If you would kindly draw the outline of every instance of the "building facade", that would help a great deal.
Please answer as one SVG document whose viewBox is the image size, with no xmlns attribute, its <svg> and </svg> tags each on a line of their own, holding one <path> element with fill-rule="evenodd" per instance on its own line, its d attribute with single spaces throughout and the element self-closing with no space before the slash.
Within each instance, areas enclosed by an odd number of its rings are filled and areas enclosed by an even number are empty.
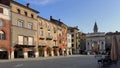
<svg viewBox="0 0 120 68">
<path fill-rule="evenodd" d="M 70 27 L 69 26 L 68 31 L 71 35 L 72 39 L 71 38 L 72 44 L 72 54 L 78 54 L 79 52 L 79 45 L 78 34 L 78 30 L 79 32 L 78 26 L 74 27 Z"/>
<path fill-rule="evenodd" d="M 14 58 L 23 58 L 36 57 L 38 56 L 37 47 L 35 46 L 39 45 L 37 43 L 37 15 L 39 12 L 35 10 L 30 8 L 29 5 L 29 3 L 25 6 L 21 4 L 14 1 L 11 1 L 11 10 L 12 14 L 10 15 L 12 15 L 11 24 L 11 38 L 12 36 L 11 43 L 11 49 L 12 51 L 11 56 L 12 60 Z"/>
<path fill-rule="evenodd" d="M 93 31 L 94 29 L 94 33 L 90 33 L 86 34 L 86 51 L 88 54 L 92 54 L 105 53 L 105 33 L 103 32 L 98 32 L 98 29 L 96 21 L 95 23 Z"/>
<path fill-rule="evenodd" d="M 4 0 L 0 1 L 0 59 L 10 59 L 11 48 L 9 47 L 11 47 L 10 42 L 11 38 L 10 35 L 11 37 L 10 30 L 11 16 L 9 4 L 10 1 L 9 0 L 3 1 Z M 9 2 L 6 2 L 7 1 Z"/>
<path fill-rule="evenodd" d="M 57 35 L 57 28 L 56 24 L 55 24 L 48 20 L 44 18 L 40 17 L 38 19 L 39 24 L 38 25 L 38 43 L 39 55 L 42 56 L 46 57 L 49 56 L 59 56 L 58 50 Z"/>
<path fill-rule="evenodd" d="M 56 24 L 57 24 L 57 38 L 59 49 L 58 48 L 59 52 L 59 55 L 68 55 L 68 51 L 67 42 L 67 34 L 68 26 L 64 24 L 64 23 L 59 20 L 61 19 L 57 20 L 52 18 L 52 16 L 50 16 L 50 21 Z"/>
<path fill-rule="evenodd" d="M 85 54 L 86 46 L 86 34 L 82 32 L 78 32 L 78 36 L 79 46 L 79 54 Z"/>
<path fill-rule="evenodd" d="M 28 3 L 25 5 L 19 3 L 14 0 L 0 0 L 0 59 L 3 58 L 13 59 L 16 58 L 27 58 L 40 57 L 57 56 L 64 55 L 68 55 L 73 53 L 72 51 L 73 49 L 75 53 L 76 52 L 75 49 L 77 49 L 77 44 L 77 40 L 76 41 L 76 42 L 72 42 L 76 45 L 74 47 L 74 44 L 71 50 L 71 33 L 68 33 L 68 26 L 59 20 L 54 19 L 51 17 L 50 16 L 50 20 L 48 20 L 39 16 L 38 15 L 39 12 L 31 8 L 29 3 Z M 74 28 L 74 32 L 71 32 L 75 35 L 74 39 L 78 39 L 77 38 L 77 33 L 78 29 L 76 28 Z"/>
<path fill-rule="evenodd" d="M 67 33 L 67 44 L 69 51 L 68 49 L 69 55 L 72 55 L 72 47 L 71 38 L 71 34 L 69 33 Z"/>
</svg>

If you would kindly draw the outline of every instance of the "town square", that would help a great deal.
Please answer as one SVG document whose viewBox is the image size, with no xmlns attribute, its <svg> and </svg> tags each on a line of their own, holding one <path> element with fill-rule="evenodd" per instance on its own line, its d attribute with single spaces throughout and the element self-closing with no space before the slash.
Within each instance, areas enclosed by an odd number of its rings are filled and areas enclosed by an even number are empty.
<svg viewBox="0 0 120 68">
<path fill-rule="evenodd" d="M 0 68 L 54 68 L 120 68 L 120 52 L 119 54 L 120 48 L 120 26 L 119 22 L 120 14 L 119 1 L 107 0 L 106 1 L 102 0 L 97 0 L 99 1 L 94 0 L 90 1 L 86 0 L 87 1 L 79 0 L 74 1 L 52 0 L 33 0 L 35 1 L 27 0 L 0 0 Z"/>
</svg>

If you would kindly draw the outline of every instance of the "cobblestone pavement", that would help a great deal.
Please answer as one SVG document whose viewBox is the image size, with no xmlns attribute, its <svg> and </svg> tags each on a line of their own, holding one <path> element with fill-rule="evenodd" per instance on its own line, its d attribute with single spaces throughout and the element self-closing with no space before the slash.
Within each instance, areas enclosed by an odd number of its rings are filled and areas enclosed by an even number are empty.
<svg viewBox="0 0 120 68">
<path fill-rule="evenodd" d="M 120 62 L 118 62 L 118 64 L 105 65 L 105 66 L 102 65 L 97 63 L 97 59 L 93 56 L 88 56 L 82 55 L 84 56 L 76 55 L 74 56 L 67 56 L 53 57 L 39 58 L 33 59 L 29 58 L 31 59 L 22 59 L 8 60 L 0 60 L 0 68 L 120 68 Z"/>
</svg>

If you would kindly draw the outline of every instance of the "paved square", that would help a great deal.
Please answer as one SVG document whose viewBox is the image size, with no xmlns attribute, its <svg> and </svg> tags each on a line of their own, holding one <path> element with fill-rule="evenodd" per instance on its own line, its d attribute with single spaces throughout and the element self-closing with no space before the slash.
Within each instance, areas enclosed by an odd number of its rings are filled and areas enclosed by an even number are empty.
<svg viewBox="0 0 120 68">
<path fill-rule="evenodd" d="M 94 56 L 66 56 L 64 57 L 58 57 L 60 58 L 55 57 L 51 58 L 45 58 L 47 59 L 43 58 L 40 58 L 31 60 L 27 60 L 23 61 L 25 60 L 19 60 L 18 62 L 18 60 L 10 62 L 0 62 L 0 68 L 119 68 L 120 67 L 120 63 L 116 64 L 108 65 L 103 67 L 103 66 L 98 64 L 97 61 Z"/>
</svg>

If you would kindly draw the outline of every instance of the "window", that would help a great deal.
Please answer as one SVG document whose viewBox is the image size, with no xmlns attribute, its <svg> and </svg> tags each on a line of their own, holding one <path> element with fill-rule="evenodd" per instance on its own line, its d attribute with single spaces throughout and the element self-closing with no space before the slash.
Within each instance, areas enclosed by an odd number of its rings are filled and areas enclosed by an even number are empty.
<svg viewBox="0 0 120 68">
<path fill-rule="evenodd" d="M 102 42 L 102 46 L 104 43 L 105 42 Z"/>
<path fill-rule="evenodd" d="M 23 44 L 23 36 L 18 36 L 18 44 L 24 45 Z"/>
<path fill-rule="evenodd" d="M 4 26 L 4 24 L 2 20 L 0 20 L 0 26 Z"/>
<path fill-rule="evenodd" d="M 48 24 L 48 31 L 50 31 L 50 26 Z"/>
<path fill-rule="evenodd" d="M 0 31 L 0 40 L 5 40 L 5 33 L 2 31 Z"/>
<path fill-rule="evenodd" d="M 74 47 L 74 44 L 72 44 L 72 47 Z"/>
<path fill-rule="evenodd" d="M 50 37 L 50 33 L 48 31 L 48 37 Z"/>
<path fill-rule="evenodd" d="M 41 21 L 40 26 L 42 26 L 43 25 Z"/>
<path fill-rule="evenodd" d="M 34 28 L 33 27 L 32 23 L 28 23 L 28 28 L 30 29 Z"/>
<path fill-rule="evenodd" d="M 33 38 L 32 37 L 28 37 L 28 45 L 33 45 Z"/>
<path fill-rule="evenodd" d="M 23 27 L 23 21 L 19 20 L 18 22 L 18 26 L 21 27 Z"/>
<path fill-rule="evenodd" d="M 42 37 L 43 35 L 43 31 L 41 29 L 40 34 Z"/>
<path fill-rule="evenodd" d="M 72 42 L 74 42 L 74 39 L 72 39 Z"/>
<path fill-rule="evenodd" d="M 54 33 L 56 33 L 56 28 L 54 28 Z"/>
<path fill-rule="evenodd" d="M 22 13 L 21 12 L 20 9 L 17 9 L 18 14 Z"/>
<path fill-rule="evenodd" d="M 3 13 L 3 8 L 0 8 L 0 13 Z"/>
<path fill-rule="evenodd" d="M 89 41 L 88 44 L 89 46 Z"/>
<path fill-rule="evenodd" d="M 34 18 L 34 16 L 35 15 L 31 14 L 31 17 Z"/>
<path fill-rule="evenodd" d="M 23 12 L 25 13 L 25 16 L 29 15 L 26 13 L 28 12 Z"/>
<path fill-rule="evenodd" d="M 74 37 L 74 34 L 72 34 L 72 37 Z"/>
</svg>

